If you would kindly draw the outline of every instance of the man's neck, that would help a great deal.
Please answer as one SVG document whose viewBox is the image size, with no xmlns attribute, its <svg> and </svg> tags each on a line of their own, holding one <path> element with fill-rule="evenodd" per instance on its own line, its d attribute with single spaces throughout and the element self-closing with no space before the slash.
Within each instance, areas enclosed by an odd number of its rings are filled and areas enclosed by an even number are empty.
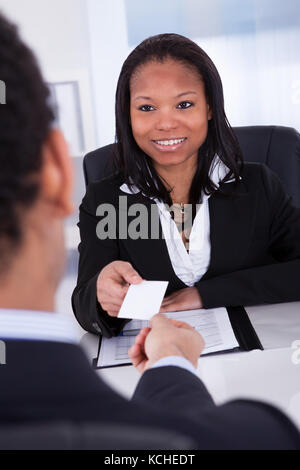
<svg viewBox="0 0 300 470">
<path fill-rule="evenodd" d="M 27 281 L 26 285 L 21 285 L 17 282 L 12 283 L 7 283 L 1 284 L 0 293 L 0 308 L 9 309 L 33 310 L 50 312 L 55 311 L 54 296 L 49 292 L 42 291 L 35 283 L 35 290 Z"/>
<path fill-rule="evenodd" d="M 55 287 L 53 282 L 46 278 L 45 269 L 39 268 L 37 260 L 33 260 L 25 255 L 21 255 L 15 260 L 7 273 L 0 278 L 0 308 L 48 311 L 54 311 L 55 307 Z M 40 266 L 44 263 L 40 259 Z"/>
</svg>

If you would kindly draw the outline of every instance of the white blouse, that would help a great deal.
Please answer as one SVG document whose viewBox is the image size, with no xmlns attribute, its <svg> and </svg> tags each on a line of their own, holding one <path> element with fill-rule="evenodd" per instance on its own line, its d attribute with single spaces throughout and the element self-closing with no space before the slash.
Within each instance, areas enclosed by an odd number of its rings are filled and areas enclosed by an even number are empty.
<svg viewBox="0 0 300 470">
<path fill-rule="evenodd" d="M 198 205 L 199 207 L 193 222 L 189 238 L 189 252 L 187 251 L 179 231 L 169 211 L 163 202 L 154 199 L 158 207 L 159 211 L 160 220 L 169 255 L 174 271 L 179 279 L 188 286 L 192 287 L 196 282 L 200 280 L 207 271 L 210 261 L 211 250 L 210 233 L 209 199 L 210 195 L 202 194 L 202 203 Z M 220 183 L 229 171 L 227 166 L 216 156 L 212 163 L 210 171 L 210 178 L 218 188 Z M 131 190 L 126 183 L 119 187 L 121 191 L 131 194 L 135 194 L 140 191 L 134 185 Z M 234 179 L 229 179 L 228 183 L 234 181 Z"/>
</svg>

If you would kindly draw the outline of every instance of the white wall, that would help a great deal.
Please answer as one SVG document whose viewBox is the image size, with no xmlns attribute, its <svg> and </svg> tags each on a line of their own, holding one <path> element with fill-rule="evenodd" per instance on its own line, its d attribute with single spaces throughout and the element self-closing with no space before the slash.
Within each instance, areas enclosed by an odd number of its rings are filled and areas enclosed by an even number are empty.
<svg viewBox="0 0 300 470">
<path fill-rule="evenodd" d="M 254 34 L 245 34 L 241 36 L 221 36 L 208 38 L 194 39 L 208 54 L 216 65 L 222 80 L 224 91 L 226 112 L 231 125 L 236 126 L 261 125 L 278 125 L 294 127 L 299 130 L 300 120 L 300 61 L 295 61 L 295 45 L 300 41 L 300 30 L 294 28 L 265 31 L 258 31 Z"/>
<path fill-rule="evenodd" d="M 84 84 L 81 88 L 83 108 L 83 116 L 88 136 L 86 152 L 113 142 L 115 137 L 115 121 L 114 112 L 116 84 L 122 64 L 129 52 L 126 23 L 124 0 L 0 0 L 0 9 L 13 21 L 18 24 L 23 38 L 33 49 L 37 56 L 44 75 L 48 81 L 65 80 L 71 77 L 77 78 Z"/>
<path fill-rule="evenodd" d="M 18 25 L 20 33 L 25 42 L 33 49 L 41 67 L 44 78 L 49 82 L 77 80 L 79 84 L 80 100 L 85 142 L 85 149 L 83 153 L 93 150 L 97 147 L 96 135 L 95 131 L 96 127 L 94 107 L 94 101 L 92 97 L 91 63 L 88 24 L 87 0 L 0 0 L 0 10 L 13 22 Z M 81 158 L 73 159 L 75 174 L 75 180 L 73 200 L 77 209 L 85 192 Z M 77 245 L 78 233 L 74 226 L 79 218 L 76 210 L 74 215 L 67 220 L 66 235 L 68 248 L 72 248 Z M 71 141 L 68 145 L 71 149 Z M 75 155 L 81 157 L 84 155 Z"/>
<path fill-rule="evenodd" d="M 115 133 L 115 118 L 114 113 L 116 84 L 122 64 L 131 49 L 128 45 L 127 24 L 131 24 L 131 34 L 135 28 L 146 29 L 148 35 L 155 26 L 156 10 L 152 11 L 152 16 L 140 14 L 137 18 L 133 15 L 128 23 L 128 7 L 130 0 L 0 0 L 0 9 L 20 25 L 21 33 L 37 54 L 45 77 L 51 81 L 56 78 L 78 78 L 82 84 L 81 89 L 84 121 L 88 144 L 86 151 L 114 142 Z M 273 124 L 290 125 L 299 129 L 300 103 L 300 61 L 297 47 L 300 37 L 299 28 L 277 28 L 264 30 L 258 21 L 256 31 L 248 34 L 222 35 L 222 24 L 218 35 L 198 38 L 193 37 L 210 55 L 219 70 L 224 86 L 225 101 L 227 114 L 232 125 Z M 170 11 L 170 18 L 177 24 Z M 207 15 L 211 13 L 206 4 Z"/>
<path fill-rule="evenodd" d="M 99 146 L 103 146 L 114 142 L 115 136 L 115 94 L 118 77 L 123 63 L 129 52 L 127 33 L 126 18 L 124 0 L 87 0 L 89 23 L 93 85 L 93 92 L 95 107 L 97 127 L 97 141 Z"/>
<path fill-rule="evenodd" d="M 22 37 L 33 50 L 37 57 L 45 79 L 50 82 L 74 80 L 79 81 L 79 87 L 86 147 L 84 153 L 97 147 L 95 132 L 96 127 L 91 86 L 91 70 L 87 4 L 87 0 L 0 0 L 0 9 L 10 20 L 18 25 Z"/>
<path fill-rule="evenodd" d="M 2 12 L 8 16 L 10 20 L 18 24 L 23 38 L 34 50 L 40 60 L 40 64 L 45 75 L 54 69 L 68 69 L 84 67 L 89 68 L 90 61 L 89 54 L 89 42 L 87 16 L 86 0 L 0 0 L 0 8 Z"/>
</svg>

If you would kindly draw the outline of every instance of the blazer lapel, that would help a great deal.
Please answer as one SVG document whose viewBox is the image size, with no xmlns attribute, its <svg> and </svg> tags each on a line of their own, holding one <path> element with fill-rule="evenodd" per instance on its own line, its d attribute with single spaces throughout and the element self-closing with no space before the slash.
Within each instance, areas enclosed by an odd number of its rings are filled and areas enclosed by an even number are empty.
<svg viewBox="0 0 300 470">
<path fill-rule="evenodd" d="M 210 278 L 217 274 L 220 275 L 224 272 L 230 272 L 231 268 L 237 271 L 239 264 L 242 268 L 243 261 L 247 252 L 254 226 L 255 209 L 257 203 L 257 199 L 252 192 L 250 196 L 242 182 L 237 189 L 233 184 L 222 184 L 222 190 L 228 194 L 224 196 L 218 191 L 211 196 L 209 200 L 210 224 L 211 254 L 210 264 L 208 270 L 202 279 Z"/>
</svg>

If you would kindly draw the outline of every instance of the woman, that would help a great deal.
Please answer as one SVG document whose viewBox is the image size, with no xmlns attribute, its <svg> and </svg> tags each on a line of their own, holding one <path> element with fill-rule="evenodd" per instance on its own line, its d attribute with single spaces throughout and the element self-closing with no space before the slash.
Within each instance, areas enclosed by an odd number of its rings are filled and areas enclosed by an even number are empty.
<svg viewBox="0 0 300 470">
<path fill-rule="evenodd" d="M 142 279 L 170 281 L 160 312 L 192 309 L 280 302 L 300 300 L 298 281 L 300 272 L 300 212 L 292 206 L 276 176 L 263 165 L 242 163 L 241 151 L 225 115 L 221 80 L 213 63 L 200 47 L 188 39 L 175 34 L 162 34 L 145 40 L 130 54 L 123 66 L 119 79 L 116 97 L 116 118 L 117 150 L 113 162 L 118 173 L 109 178 L 89 185 L 80 209 L 80 226 L 81 238 L 78 282 L 72 298 L 73 309 L 80 324 L 89 331 L 109 336 L 119 334 L 125 322 L 116 318 L 130 283 L 139 283 Z M 154 221 L 158 220 L 158 233 Z"/>
</svg>

